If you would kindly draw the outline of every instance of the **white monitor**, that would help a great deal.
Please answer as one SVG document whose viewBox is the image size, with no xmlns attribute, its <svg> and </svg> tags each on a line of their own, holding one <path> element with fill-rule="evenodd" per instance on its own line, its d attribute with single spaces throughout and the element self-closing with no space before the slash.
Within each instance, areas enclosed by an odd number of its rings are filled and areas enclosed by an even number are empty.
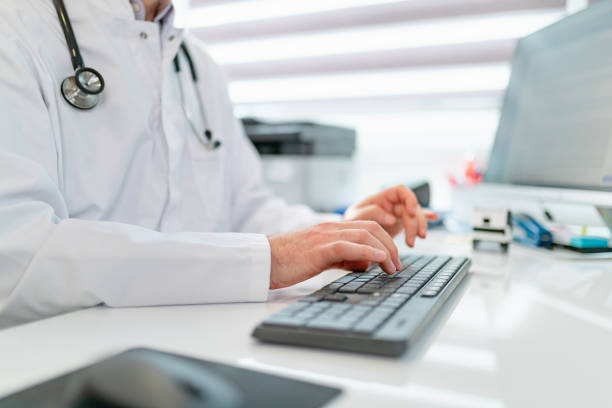
<svg viewBox="0 0 612 408">
<path fill-rule="evenodd" d="M 500 121 L 488 169 L 484 178 L 486 189 L 498 191 L 499 197 L 510 194 L 526 198 L 531 197 L 544 201 L 595 205 L 605 212 L 608 207 L 612 208 L 612 52 L 607 52 L 612 44 L 612 1 L 601 1 L 578 13 L 568 17 L 519 41 L 512 64 L 512 74 L 503 104 Z"/>
</svg>

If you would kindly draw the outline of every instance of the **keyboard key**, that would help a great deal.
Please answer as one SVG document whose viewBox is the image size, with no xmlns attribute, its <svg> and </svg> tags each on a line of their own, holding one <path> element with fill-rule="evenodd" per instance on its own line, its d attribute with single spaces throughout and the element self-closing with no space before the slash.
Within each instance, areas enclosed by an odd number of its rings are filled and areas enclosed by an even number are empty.
<svg viewBox="0 0 612 408">
<path fill-rule="evenodd" d="M 378 305 L 381 301 L 382 300 L 366 299 L 368 300 L 361 301 L 359 304 L 359 306 L 369 307 L 373 307 Z"/>
<path fill-rule="evenodd" d="M 344 276 L 339 278 L 334 281 L 333 283 L 347 283 L 355 279 L 355 277 L 350 275 L 346 275 Z"/>
<path fill-rule="evenodd" d="M 317 291 L 312 293 L 311 292 L 311 296 L 316 296 L 321 298 L 328 294 L 334 293 L 337 291 L 335 290 L 331 290 L 323 288 L 322 288 Z"/>
<path fill-rule="evenodd" d="M 326 301 L 324 302 L 320 302 L 312 304 L 312 306 L 307 310 L 319 312 L 325 310 L 331 306 L 331 303 Z"/>
<path fill-rule="evenodd" d="M 332 293 L 336 292 L 338 289 L 344 285 L 344 283 L 337 282 L 333 282 L 329 284 L 322 288 L 323 290 L 327 290 L 331 292 Z"/>
<path fill-rule="evenodd" d="M 352 305 L 348 304 L 333 304 L 328 310 L 345 312 L 346 311 L 352 307 Z"/>
<path fill-rule="evenodd" d="M 336 302 L 342 302 L 348 299 L 349 298 L 345 295 L 339 294 L 328 294 L 330 295 L 326 295 L 323 299 L 327 301 Z"/>
<path fill-rule="evenodd" d="M 373 333 L 376 329 L 382 322 L 371 320 L 363 320 L 357 324 L 353 329 L 353 331 L 357 333 L 368 334 Z"/>
<path fill-rule="evenodd" d="M 316 316 L 317 316 L 319 312 L 315 311 L 305 310 L 307 311 L 302 311 L 296 314 L 292 316 L 297 319 L 310 320 Z"/>
<path fill-rule="evenodd" d="M 344 321 L 336 320 L 338 321 L 313 321 L 307 324 L 307 327 L 315 329 L 330 331 L 344 331 L 348 330 L 352 327 L 353 323 L 352 322 Z"/>
<path fill-rule="evenodd" d="M 361 282 L 352 282 L 345 285 L 338 290 L 338 292 L 343 293 L 354 293 L 364 284 Z"/>
<path fill-rule="evenodd" d="M 367 287 L 367 285 L 366 285 L 362 287 L 358 289 L 357 288 L 357 293 L 362 294 L 371 294 L 377 291 L 379 289 L 377 288 L 371 287 Z"/>
<path fill-rule="evenodd" d="M 286 307 L 280 312 L 283 313 L 290 313 L 292 314 L 307 308 L 311 305 L 305 303 L 295 302 L 297 303 L 293 303 Z"/>
<path fill-rule="evenodd" d="M 421 296 L 422 297 L 435 297 L 438 293 L 437 291 L 433 290 L 427 290 L 429 291 L 425 291 Z"/>
<path fill-rule="evenodd" d="M 377 307 L 382 308 L 395 310 L 398 308 L 405 302 L 402 301 L 386 301 L 384 302 L 383 302 Z"/>
<path fill-rule="evenodd" d="M 301 302 L 308 303 L 312 303 L 320 301 L 323 298 L 320 296 L 308 296 L 303 298 L 302 298 L 298 301 Z"/>
<path fill-rule="evenodd" d="M 401 294 L 412 295 L 418 292 L 419 288 L 413 287 L 401 287 L 394 293 Z"/>
</svg>

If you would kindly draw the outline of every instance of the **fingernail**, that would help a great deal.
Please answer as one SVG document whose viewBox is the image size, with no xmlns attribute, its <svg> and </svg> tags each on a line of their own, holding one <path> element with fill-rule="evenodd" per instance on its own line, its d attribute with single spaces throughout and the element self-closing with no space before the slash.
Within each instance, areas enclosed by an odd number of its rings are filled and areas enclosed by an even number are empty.
<svg viewBox="0 0 612 408">
<path fill-rule="evenodd" d="M 396 222 L 396 218 L 390 215 L 386 215 L 384 218 L 385 225 L 386 224 L 392 224 Z"/>
</svg>

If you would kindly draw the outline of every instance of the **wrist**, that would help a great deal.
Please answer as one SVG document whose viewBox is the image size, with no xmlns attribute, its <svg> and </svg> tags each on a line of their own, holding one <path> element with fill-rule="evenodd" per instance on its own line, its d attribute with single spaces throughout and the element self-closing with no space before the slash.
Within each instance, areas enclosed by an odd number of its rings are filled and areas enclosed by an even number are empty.
<svg viewBox="0 0 612 408">
<path fill-rule="evenodd" d="M 283 287 L 279 281 L 279 277 L 280 261 L 279 259 L 277 238 L 268 236 L 267 238 L 269 243 L 270 249 L 270 270 L 269 289 L 277 289 Z"/>
</svg>

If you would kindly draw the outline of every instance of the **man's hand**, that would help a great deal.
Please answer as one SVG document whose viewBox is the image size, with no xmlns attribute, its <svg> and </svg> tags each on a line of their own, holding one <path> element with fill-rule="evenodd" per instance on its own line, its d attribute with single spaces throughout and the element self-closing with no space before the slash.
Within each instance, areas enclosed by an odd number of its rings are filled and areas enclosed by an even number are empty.
<svg viewBox="0 0 612 408">
<path fill-rule="evenodd" d="M 405 230 L 406 244 L 411 247 L 414 247 L 416 237 L 425 238 L 427 233 L 427 221 L 438 219 L 435 213 L 422 209 L 419 205 L 415 194 L 404 186 L 400 185 L 385 190 L 375 195 L 368 198 L 360 203 L 350 207 L 345 214 L 345 220 L 373 220 L 380 224 L 391 236 L 395 236 L 404 229 Z"/>
<path fill-rule="evenodd" d="M 366 269 L 370 261 L 378 263 L 385 272 L 392 273 L 401 268 L 398 254 L 398 250 L 391 237 L 376 221 L 349 221 L 343 222 L 321 224 L 302 230 L 269 238 L 271 250 L 271 263 L 270 290 L 289 286 L 314 276 L 327 269 L 336 268 L 353 270 Z"/>
</svg>

